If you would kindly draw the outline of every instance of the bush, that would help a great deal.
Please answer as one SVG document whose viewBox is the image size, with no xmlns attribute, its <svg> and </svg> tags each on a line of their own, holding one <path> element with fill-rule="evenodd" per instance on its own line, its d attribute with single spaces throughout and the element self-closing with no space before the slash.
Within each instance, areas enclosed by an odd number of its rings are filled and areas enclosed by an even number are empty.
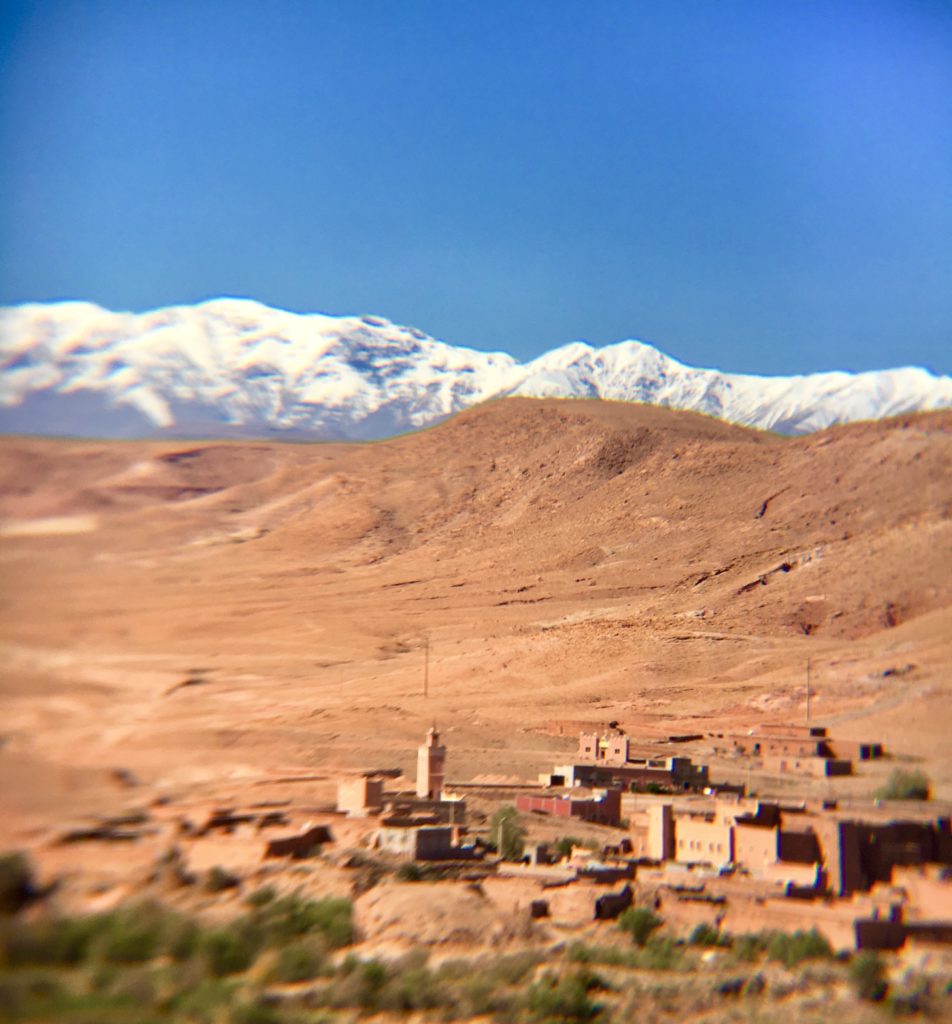
<svg viewBox="0 0 952 1024">
<path fill-rule="evenodd" d="M 272 901 L 254 914 L 249 923 L 251 929 L 261 932 L 272 940 L 285 941 L 307 934 L 316 933 L 322 936 L 329 948 L 341 948 L 350 944 L 353 940 L 352 905 L 350 900 L 342 898 L 330 898 L 312 901 L 295 894 Z"/>
<path fill-rule="evenodd" d="M 200 948 L 209 969 L 213 975 L 220 977 L 243 972 L 249 968 L 256 958 L 258 946 L 252 937 L 244 933 L 240 929 L 208 931 L 201 937 Z"/>
<path fill-rule="evenodd" d="M 900 769 L 895 769 L 885 784 L 876 791 L 875 795 L 878 799 L 887 800 L 927 800 L 930 796 L 930 781 L 924 773 L 918 770 L 907 771 Z"/>
<path fill-rule="evenodd" d="M 636 967 L 641 966 L 641 951 L 613 946 L 587 946 L 579 942 L 573 942 L 567 952 L 567 956 L 570 961 L 580 963 L 593 963 L 613 966 Z"/>
<path fill-rule="evenodd" d="M 618 927 L 624 931 L 630 934 L 635 944 L 639 946 L 644 946 L 653 932 L 663 924 L 663 920 L 646 907 L 630 907 L 621 913 L 618 919 Z"/>
<path fill-rule="evenodd" d="M 396 877 L 399 881 L 408 882 L 416 882 L 421 881 L 424 877 L 424 871 L 418 864 L 412 862 L 401 865 L 396 872 Z"/>
<path fill-rule="evenodd" d="M 851 963 L 849 971 L 851 981 L 858 998 L 866 1001 L 879 1002 L 885 998 L 888 990 L 888 984 L 885 977 L 885 966 L 879 954 L 874 951 L 865 951 L 858 954 Z"/>
<path fill-rule="evenodd" d="M 706 923 L 699 923 L 692 932 L 689 938 L 689 944 L 694 946 L 711 947 L 726 945 L 726 941 L 717 929 Z"/>
<path fill-rule="evenodd" d="M 125 964 L 138 963 L 150 960 L 159 952 L 163 935 L 163 923 L 161 914 L 156 908 L 148 907 L 126 908 L 108 916 L 102 937 L 97 947 L 103 958 L 110 962 Z"/>
<path fill-rule="evenodd" d="M 28 965 L 48 965 L 71 966 L 83 962 L 88 955 L 93 941 L 108 922 L 108 917 L 91 916 L 86 918 L 43 919 L 32 922 L 10 921 L 0 928 L 0 958 L 13 967 Z"/>
<path fill-rule="evenodd" d="M 323 958 L 318 950 L 312 945 L 298 943 L 286 947 L 280 951 L 278 958 L 270 973 L 270 980 L 280 983 L 295 983 L 313 979 L 319 974 L 323 963 Z"/>
<path fill-rule="evenodd" d="M 179 991 L 169 1002 L 169 1008 L 175 1016 L 174 1020 L 205 1023 L 222 1020 L 222 1008 L 231 1004 L 234 998 L 236 982 L 217 979 L 208 979 L 196 982 L 194 978 L 187 978 L 179 987 Z"/>
<path fill-rule="evenodd" d="M 198 947 L 200 935 L 199 927 L 193 920 L 186 918 L 173 918 L 169 921 L 166 939 L 166 950 L 175 962 L 183 962 L 191 958 Z"/>
<path fill-rule="evenodd" d="M 754 962 L 759 959 L 760 955 L 766 951 L 769 938 L 759 934 L 751 933 L 734 937 L 731 943 L 733 959 L 744 962 Z"/>
<path fill-rule="evenodd" d="M 526 1001 L 530 1015 L 535 1020 L 545 1022 L 581 1022 L 592 1021 L 601 1014 L 602 1006 L 590 1000 L 590 992 L 594 989 L 607 987 L 602 980 L 590 972 L 583 970 L 558 980 L 549 973 L 529 988 Z"/>
<path fill-rule="evenodd" d="M 683 954 L 677 943 L 671 937 L 661 937 L 652 935 L 647 941 L 639 956 L 639 966 L 652 970 L 673 970 L 682 966 Z"/>
<path fill-rule="evenodd" d="M 807 932 L 801 930 L 791 934 L 778 932 L 771 935 L 767 943 L 767 952 L 770 959 L 781 962 L 789 968 L 809 959 L 832 959 L 833 953 L 828 941 L 814 928 Z"/>
<path fill-rule="evenodd" d="M 575 837 L 569 836 L 558 838 L 553 845 L 553 851 L 563 858 L 570 857 L 574 848 L 581 845 L 581 840 Z"/>
<path fill-rule="evenodd" d="M 357 1007 L 369 1011 L 375 1011 L 378 1007 L 381 993 L 390 976 L 387 966 L 382 962 L 375 960 L 361 960 L 350 955 L 341 966 L 337 977 L 326 993 L 327 1002 L 334 1008 Z"/>
<path fill-rule="evenodd" d="M 281 1024 L 282 1018 L 278 1012 L 259 1000 L 239 1004 L 233 1008 L 228 1019 L 230 1024 Z"/>
<path fill-rule="evenodd" d="M 439 982 L 436 975 L 425 966 L 400 967 L 379 993 L 378 1006 L 381 1010 L 399 1013 L 405 1013 L 416 1010 L 425 1010 L 447 1005 L 451 1002 L 450 994 Z"/>
<path fill-rule="evenodd" d="M 495 841 L 498 852 L 503 859 L 511 861 L 517 861 L 521 859 L 524 852 L 525 828 L 519 823 L 517 811 L 513 805 L 505 805 L 496 811 L 491 821 L 490 837 Z"/>
<path fill-rule="evenodd" d="M 205 881 L 205 890 L 211 893 L 216 893 L 229 889 L 238 887 L 240 884 L 240 879 L 219 866 L 214 866 L 208 872 Z"/>
<path fill-rule="evenodd" d="M 22 853 L 10 853 L 0 856 L 0 914 L 15 914 L 36 896 L 31 865 Z"/>
<path fill-rule="evenodd" d="M 248 895 L 246 901 L 250 906 L 258 908 L 262 907 L 271 902 L 276 898 L 277 892 L 273 886 L 264 886 Z"/>
</svg>

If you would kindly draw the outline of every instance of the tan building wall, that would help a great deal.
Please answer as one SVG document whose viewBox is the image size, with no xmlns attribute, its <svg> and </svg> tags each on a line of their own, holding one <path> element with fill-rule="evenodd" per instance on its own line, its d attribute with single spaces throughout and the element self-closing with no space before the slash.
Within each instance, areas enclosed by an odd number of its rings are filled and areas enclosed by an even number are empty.
<svg viewBox="0 0 952 1024">
<path fill-rule="evenodd" d="M 580 734 L 578 751 L 580 759 L 584 761 L 595 761 L 618 765 L 624 765 L 629 758 L 629 739 L 625 734 L 611 732 L 604 735 L 584 732 Z"/>
<path fill-rule="evenodd" d="M 439 859 L 449 857 L 453 851 L 453 829 L 445 826 L 390 826 L 384 825 L 377 832 L 377 847 L 387 852 L 413 859 Z"/>
<path fill-rule="evenodd" d="M 729 825 L 678 817 L 675 821 L 675 860 L 684 863 L 708 863 L 717 865 L 729 863 L 734 860 L 733 828 Z"/>
<path fill-rule="evenodd" d="M 837 776 L 851 774 L 851 765 L 849 761 L 813 756 L 776 755 L 763 757 L 763 766 L 765 770 L 779 774 L 794 774 L 817 777 Z"/>
<path fill-rule="evenodd" d="M 440 744 L 439 735 L 435 728 L 429 728 L 425 742 L 418 749 L 418 757 L 416 791 L 418 797 L 422 799 L 439 799 L 445 783 L 445 770 L 446 748 Z"/>
<path fill-rule="evenodd" d="M 908 901 L 908 917 L 912 919 L 952 921 L 952 885 L 949 880 L 941 877 L 941 869 L 936 865 L 928 865 L 921 867 L 912 867 L 898 866 L 893 868 L 892 877 L 892 884 L 904 892 Z"/>
<path fill-rule="evenodd" d="M 829 906 L 813 901 L 780 899 L 759 901 L 732 898 L 727 905 L 721 926 L 733 935 L 739 935 L 763 931 L 778 930 L 791 932 L 799 930 L 808 931 L 814 927 L 828 940 L 834 949 L 851 950 L 856 947 L 855 909 L 847 905 Z"/>
<path fill-rule="evenodd" d="M 675 851 L 675 834 L 673 810 L 673 805 L 669 803 L 652 805 L 648 810 L 647 856 L 651 859 L 661 861 L 673 859 Z"/>
<path fill-rule="evenodd" d="M 737 824 L 734 829 L 735 862 L 755 875 L 761 875 L 772 864 L 778 860 L 779 852 L 779 828 L 753 825 Z"/>
<path fill-rule="evenodd" d="M 381 809 L 383 802 L 384 780 L 368 778 L 363 776 L 353 779 L 341 779 L 338 784 L 338 793 L 337 810 L 347 813 L 351 817 L 364 817 Z"/>
</svg>

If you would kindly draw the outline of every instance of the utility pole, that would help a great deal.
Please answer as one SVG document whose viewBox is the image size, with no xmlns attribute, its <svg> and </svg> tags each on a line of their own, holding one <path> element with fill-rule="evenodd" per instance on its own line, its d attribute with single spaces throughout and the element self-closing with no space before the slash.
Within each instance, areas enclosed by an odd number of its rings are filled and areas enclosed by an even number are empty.
<svg viewBox="0 0 952 1024">
<path fill-rule="evenodd" d="M 808 724 L 810 722 L 811 710 L 810 701 L 811 703 L 811 659 L 808 658 L 806 664 L 806 720 Z"/>
</svg>

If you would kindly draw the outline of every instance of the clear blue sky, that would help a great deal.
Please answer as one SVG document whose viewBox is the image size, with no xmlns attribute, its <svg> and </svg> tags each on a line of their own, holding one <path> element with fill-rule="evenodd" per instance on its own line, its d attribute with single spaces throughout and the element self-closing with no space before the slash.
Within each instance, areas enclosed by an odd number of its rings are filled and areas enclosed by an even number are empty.
<svg viewBox="0 0 952 1024">
<path fill-rule="evenodd" d="M 297 311 L 379 313 L 457 344 L 508 350 L 523 359 L 576 338 L 599 344 L 637 336 L 689 363 L 767 373 L 917 364 L 952 372 L 952 2 L 948 0 L 627 0 L 432 0 L 185 0 L 0 0 L 0 303 L 80 297 L 125 310 L 238 294 Z"/>
</svg>

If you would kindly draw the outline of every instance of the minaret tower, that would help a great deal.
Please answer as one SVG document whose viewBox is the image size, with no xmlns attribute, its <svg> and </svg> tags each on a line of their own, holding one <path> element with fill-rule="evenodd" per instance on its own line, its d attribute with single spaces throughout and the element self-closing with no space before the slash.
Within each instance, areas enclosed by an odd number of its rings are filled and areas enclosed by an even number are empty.
<svg viewBox="0 0 952 1024">
<path fill-rule="evenodd" d="M 426 740 L 418 749 L 418 759 L 416 792 L 419 799 L 440 799 L 445 779 L 445 768 L 446 748 L 440 744 L 439 734 L 434 724 L 427 732 Z"/>
</svg>

